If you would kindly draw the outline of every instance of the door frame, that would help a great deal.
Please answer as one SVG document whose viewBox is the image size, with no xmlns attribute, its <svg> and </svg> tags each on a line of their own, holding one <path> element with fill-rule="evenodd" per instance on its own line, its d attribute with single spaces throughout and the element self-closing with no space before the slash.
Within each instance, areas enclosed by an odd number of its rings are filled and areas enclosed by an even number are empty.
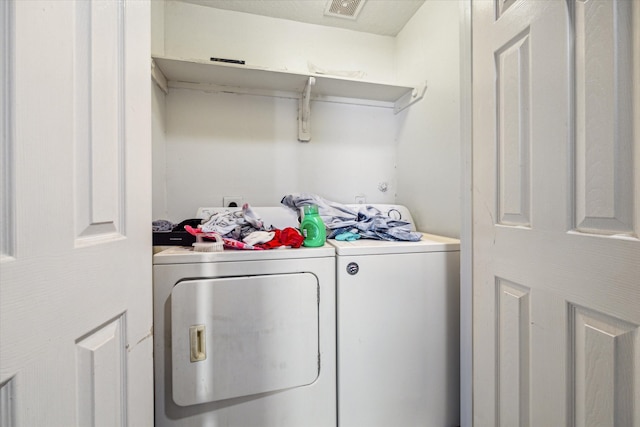
<svg viewBox="0 0 640 427">
<path fill-rule="evenodd" d="M 460 14 L 459 26 L 460 54 L 460 116 L 461 160 L 461 215 L 460 248 L 461 252 L 460 267 L 460 385 L 460 421 L 462 427 L 471 427 L 473 423 L 473 340 L 472 329 L 473 310 L 472 255 L 473 239 L 472 192 L 473 188 L 472 149 L 472 114 L 473 110 L 472 95 L 472 37 L 471 0 L 459 0 Z"/>
</svg>

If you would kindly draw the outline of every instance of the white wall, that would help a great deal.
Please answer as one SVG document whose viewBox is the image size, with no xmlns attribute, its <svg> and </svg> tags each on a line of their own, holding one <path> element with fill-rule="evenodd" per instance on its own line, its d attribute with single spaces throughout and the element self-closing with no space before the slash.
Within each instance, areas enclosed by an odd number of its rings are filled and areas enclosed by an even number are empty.
<svg viewBox="0 0 640 427">
<path fill-rule="evenodd" d="M 302 191 L 313 192 L 338 202 L 353 203 L 356 196 L 364 195 L 369 202 L 406 204 L 414 214 L 419 229 L 449 236 L 460 236 L 460 139 L 458 2 L 449 0 L 431 0 L 426 2 L 396 38 L 362 33 L 210 8 L 183 2 L 167 1 L 164 15 L 164 35 L 153 50 L 156 54 L 191 59 L 205 59 L 214 56 L 246 60 L 248 64 L 307 73 L 307 61 L 329 69 L 364 71 L 368 80 L 417 84 L 426 80 L 428 87 L 425 98 L 398 115 L 389 109 L 320 102 L 311 102 L 312 142 L 297 142 L 297 101 L 291 99 L 204 92 L 173 88 L 166 97 L 166 113 L 161 110 L 163 94 L 155 90 L 154 117 L 166 125 L 154 125 L 154 132 L 165 132 L 153 147 L 165 150 L 164 165 L 157 165 L 163 156 L 154 152 L 154 217 L 177 221 L 192 216 L 199 205 L 221 205 L 223 196 L 241 196 L 253 206 L 277 204 L 284 194 Z M 388 184 L 386 193 L 378 190 L 380 183 Z"/>
<path fill-rule="evenodd" d="M 167 1 L 165 13 L 165 55 L 179 58 L 207 60 L 211 57 L 216 57 L 245 60 L 247 65 L 266 67 L 274 69 L 302 72 L 308 72 L 307 60 L 321 67 L 331 69 L 364 71 L 368 80 L 393 81 L 395 74 L 394 51 L 394 38 L 314 25 L 267 17 L 205 7 L 183 2 Z"/>
<path fill-rule="evenodd" d="M 168 218 L 168 210 L 166 189 L 167 181 L 166 176 L 167 160 L 166 156 L 165 125 L 166 110 L 165 101 L 165 96 L 161 89 L 155 84 L 151 82 L 152 86 L 152 170 L 152 211 L 154 219 L 159 219 Z"/>
<path fill-rule="evenodd" d="M 153 219 L 167 218 L 166 175 L 166 165 L 165 122 L 165 98 L 164 94 L 158 86 L 152 82 L 152 89 L 151 93 L 152 103 L 151 109 L 152 117 L 152 211 Z M 164 55 L 164 29 L 165 9 L 163 1 L 150 1 L 150 8 L 151 30 L 151 55 Z"/>
<path fill-rule="evenodd" d="M 460 48 L 459 23 L 461 13 L 459 3 L 451 0 L 427 0 L 396 38 L 396 56 L 398 79 L 402 81 L 427 81 L 428 88 L 423 99 L 398 115 L 397 202 L 408 206 L 420 230 L 455 237 L 459 237 L 460 223 L 460 162 Z"/>
<path fill-rule="evenodd" d="M 313 138 L 310 143 L 297 142 L 297 100 L 221 93 L 215 94 L 182 89 L 170 91 L 167 97 L 166 134 L 166 154 L 167 162 L 166 181 L 169 218 L 175 220 L 192 216 L 199 205 L 220 205 L 224 196 L 241 196 L 253 206 L 277 205 L 283 196 L 290 193 L 305 191 L 319 194 L 331 200 L 353 202 L 357 194 L 374 195 L 379 202 L 393 202 L 393 192 L 377 194 L 377 182 L 388 182 L 393 188 L 395 149 L 392 115 L 387 109 L 323 103 L 312 104 Z"/>
<path fill-rule="evenodd" d="M 164 25 L 165 13 L 164 1 L 155 0 L 150 2 L 151 35 L 151 55 L 163 55 L 165 50 L 164 45 Z"/>
<path fill-rule="evenodd" d="M 154 202 L 154 217 L 177 221 L 193 216 L 197 207 L 204 205 L 221 205 L 224 196 L 241 196 L 252 205 L 276 205 L 284 195 L 305 190 L 342 203 L 353 203 L 356 196 L 364 195 L 368 202 L 393 203 L 395 199 L 396 117 L 391 109 L 322 102 L 311 102 L 312 141 L 308 143 L 297 142 L 297 100 L 271 97 L 206 92 L 184 89 L 172 89 L 166 97 L 166 111 L 162 115 L 163 95 L 155 90 L 154 118 L 164 121 L 164 141 L 157 142 L 154 149 L 165 149 L 165 167 L 154 164 L 154 199 L 166 196 L 166 210 L 162 210 L 162 202 Z M 306 72 L 306 59 L 326 68 L 365 71 L 368 79 L 392 80 L 394 75 L 394 38 L 303 24 L 284 20 L 213 9 L 186 3 L 168 2 L 165 12 L 164 55 L 188 58 L 228 57 L 244 59 L 255 65 Z M 387 184 L 388 190 L 382 193 L 378 188 L 381 183 Z M 162 131 L 162 125 L 155 125 L 153 131 Z M 155 155 L 154 160 L 162 161 L 162 155 Z"/>
</svg>

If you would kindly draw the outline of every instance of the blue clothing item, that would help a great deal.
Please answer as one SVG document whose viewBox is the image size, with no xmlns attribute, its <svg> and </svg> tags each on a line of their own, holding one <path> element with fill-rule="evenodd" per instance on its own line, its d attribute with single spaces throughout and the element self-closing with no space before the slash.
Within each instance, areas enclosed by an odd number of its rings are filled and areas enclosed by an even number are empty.
<svg viewBox="0 0 640 427">
<path fill-rule="evenodd" d="M 297 211 L 302 206 L 313 204 L 318 206 L 319 213 L 329 231 L 327 238 L 334 238 L 338 235 L 355 230 L 364 238 L 380 240 L 397 241 L 420 241 L 421 233 L 411 231 L 411 224 L 405 221 L 392 219 L 373 206 L 364 205 L 357 210 L 335 202 L 328 201 L 314 194 L 300 193 L 285 196 L 281 201 L 282 204 Z"/>
<path fill-rule="evenodd" d="M 353 241 L 361 238 L 360 234 L 351 232 L 344 232 L 346 233 L 342 233 L 335 236 L 335 240 L 344 241 Z"/>
</svg>

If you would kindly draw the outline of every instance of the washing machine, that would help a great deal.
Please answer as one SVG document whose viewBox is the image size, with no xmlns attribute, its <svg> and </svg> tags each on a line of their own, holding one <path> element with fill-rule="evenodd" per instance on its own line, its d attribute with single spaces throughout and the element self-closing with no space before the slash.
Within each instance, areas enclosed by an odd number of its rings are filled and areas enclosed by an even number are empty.
<svg viewBox="0 0 640 427">
<path fill-rule="evenodd" d="M 241 250 L 226 250 L 222 252 L 195 252 L 189 247 L 175 246 L 156 253 L 153 258 L 154 319 L 155 425 L 159 427 L 270 427 L 335 427 L 337 417 L 336 398 L 335 250 L 331 245 L 317 248 L 277 249 L 259 251 Z M 264 208 L 255 208 L 262 214 Z"/>
<path fill-rule="evenodd" d="M 440 426 L 459 426 L 459 240 L 423 233 L 419 242 L 392 242 L 361 239 L 351 242 L 328 240 L 336 248 L 337 283 L 338 427 Z M 409 211 L 402 205 L 373 205 L 393 218 L 413 222 Z"/>
</svg>

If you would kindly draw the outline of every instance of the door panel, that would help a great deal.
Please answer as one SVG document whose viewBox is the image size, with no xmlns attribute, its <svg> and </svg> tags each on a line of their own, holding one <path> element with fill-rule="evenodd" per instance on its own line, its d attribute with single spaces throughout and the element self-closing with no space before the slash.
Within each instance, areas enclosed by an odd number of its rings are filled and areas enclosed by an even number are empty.
<svg viewBox="0 0 640 427">
<path fill-rule="evenodd" d="M 498 359 L 499 363 L 498 377 L 500 381 L 498 385 L 500 406 L 499 418 L 504 425 L 519 426 L 529 426 L 529 391 L 531 387 L 529 374 L 530 368 L 529 354 L 531 350 L 530 345 L 530 289 L 496 277 L 497 300 L 496 305 L 497 312 L 496 317 Z"/>
<path fill-rule="evenodd" d="M 122 0 L 62 1 L 8 1 L 0 3 L 2 87 L 0 133 L 2 137 L 2 248 L 0 294 L 0 385 L 1 425 L 30 426 L 117 425 L 153 425 L 152 348 L 150 198 L 150 154 L 149 5 L 145 2 Z"/>
<path fill-rule="evenodd" d="M 571 416 L 575 426 L 631 426 L 638 425 L 637 402 L 638 391 L 637 376 L 632 374 L 638 372 L 638 326 L 586 308 L 570 305 L 570 339 L 571 349 L 570 360 L 572 364 L 570 398 L 570 404 L 573 410 Z"/>
<path fill-rule="evenodd" d="M 474 402 L 474 425 L 526 426 L 559 425 L 587 426 L 640 425 L 640 407 L 636 402 L 640 392 L 640 252 L 638 229 L 640 222 L 640 127 L 640 4 L 636 1 L 573 0 L 559 1 L 522 0 L 518 1 L 473 1 L 474 131 L 473 164 Z"/>
<path fill-rule="evenodd" d="M 77 395 L 78 415 L 78 426 L 101 426 L 126 425 L 125 410 L 124 404 L 126 396 L 124 380 L 126 361 L 126 356 L 123 329 L 124 319 L 122 315 L 84 337 L 76 343 L 77 377 L 78 391 Z"/>
<path fill-rule="evenodd" d="M 496 52 L 498 120 L 498 162 L 499 174 L 497 195 L 498 199 L 498 223 L 505 225 L 517 225 L 530 227 L 531 210 L 530 203 L 531 193 L 530 170 L 531 157 L 530 148 L 530 99 L 529 95 L 530 41 L 529 30 L 518 35 Z"/>
<path fill-rule="evenodd" d="M 74 32 L 75 48 L 73 52 L 75 108 L 74 122 L 76 141 L 74 148 L 76 161 L 74 178 L 75 198 L 80 202 L 76 204 L 76 221 L 77 245 L 81 246 L 106 239 L 118 238 L 124 234 L 123 224 L 124 189 L 120 180 L 124 178 L 124 90 L 123 86 L 124 58 L 123 40 L 124 16 L 124 1 L 84 1 L 74 3 L 76 22 Z"/>
<path fill-rule="evenodd" d="M 637 2 L 620 0 L 606 2 L 592 0 L 575 2 L 575 108 L 576 112 L 575 157 L 575 226 L 578 231 L 608 235 L 621 234 L 637 237 L 640 217 L 635 203 L 639 184 L 636 176 L 639 162 L 634 160 L 634 135 L 633 122 L 634 92 L 632 83 L 634 74 L 633 10 L 638 8 Z M 635 80 L 638 85 L 638 70 L 636 64 Z M 635 40 L 636 57 L 639 43 Z M 635 106 L 639 105 L 636 94 Z M 634 182 L 636 193 L 634 198 Z"/>
</svg>

